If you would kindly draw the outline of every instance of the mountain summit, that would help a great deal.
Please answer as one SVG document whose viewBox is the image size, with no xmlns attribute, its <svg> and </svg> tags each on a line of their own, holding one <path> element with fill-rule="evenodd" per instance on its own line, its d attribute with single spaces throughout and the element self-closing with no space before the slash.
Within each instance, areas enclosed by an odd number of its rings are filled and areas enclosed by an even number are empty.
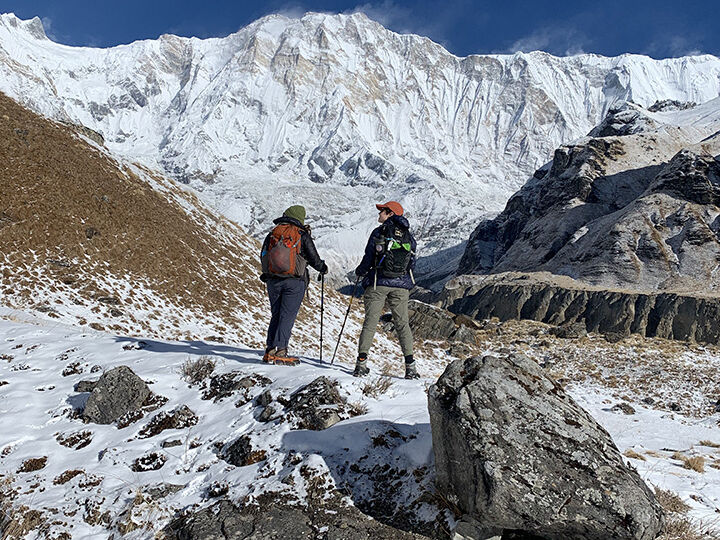
<svg viewBox="0 0 720 540">
<path fill-rule="evenodd" d="M 497 211 L 537 168 L 549 160 L 555 147 L 587 134 L 618 101 L 632 101 L 647 107 L 660 100 L 703 103 L 719 95 L 720 59 L 708 55 L 660 60 L 632 54 L 609 58 L 589 54 L 560 58 L 542 52 L 456 57 L 428 38 L 393 33 L 362 14 L 336 15 L 309 13 L 298 20 L 271 14 L 224 38 L 202 39 L 167 36 L 106 49 L 67 47 L 48 40 L 37 29 L 39 21 L 21 21 L 13 15 L 0 15 L 0 89 L 33 109 L 54 118 L 81 124 L 101 133 L 111 151 L 160 169 L 199 190 L 207 201 L 258 236 L 289 202 L 304 203 L 315 218 L 319 247 L 331 248 L 343 258 L 358 253 L 374 220 L 371 200 L 402 199 L 426 254 L 464 242 L 478 217 Z"/>
</svg>

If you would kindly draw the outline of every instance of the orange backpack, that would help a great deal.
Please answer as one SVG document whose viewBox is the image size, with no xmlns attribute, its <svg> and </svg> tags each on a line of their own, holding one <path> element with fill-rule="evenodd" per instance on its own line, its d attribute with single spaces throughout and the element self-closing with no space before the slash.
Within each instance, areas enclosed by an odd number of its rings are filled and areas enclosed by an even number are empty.
<svg viewBox="0 0 720 540">
<path fill-rule="evenodd" d="M 300 230 L 297 226 L 286 223 L 281 223 L 274 228 L 270 235 L 267 247 L 261 254 L 262 272 L 281 277 L 305 277 L 306 261 L 300 254 L 301 244 L 301 237 Z"/>
</svg>

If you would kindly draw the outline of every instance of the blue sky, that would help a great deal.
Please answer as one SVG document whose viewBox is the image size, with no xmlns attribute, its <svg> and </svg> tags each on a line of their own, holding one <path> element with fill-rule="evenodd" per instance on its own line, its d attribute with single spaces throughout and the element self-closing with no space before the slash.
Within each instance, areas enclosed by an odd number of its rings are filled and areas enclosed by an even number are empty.
<svg viewBox="0 0 720 540">
<path fill-rule="evenodd" d="M 282 13 L 296 17 L 307 11 L 342 13 L 361 11 L 394 31 L 428 36 L 457 55 L 542 50 L 558 55 L 588 52 L 616 56 L 626 52 L 645 54 L 658 58 L 705 53 L 720 55 L 720 33 L 717 29 L 718 1 L 616 0 L 594 1 L 568 0 L 563 2 L 507 0 L 495 1 L 447 0 L 443 2 L 392 0 L 361 2 L 321 1 L 289 2 L 285 0 L 209 0 L 202 2 L 195 0 L 0 0 L 0 12 L 13 12 L 21 18 L 41 17 L 52 40 L 71 45 L 110 46 L 148 38 L 153 39 L 164 33 L 201 37 L 224 36 L 269 13 Z"/>
</svg>

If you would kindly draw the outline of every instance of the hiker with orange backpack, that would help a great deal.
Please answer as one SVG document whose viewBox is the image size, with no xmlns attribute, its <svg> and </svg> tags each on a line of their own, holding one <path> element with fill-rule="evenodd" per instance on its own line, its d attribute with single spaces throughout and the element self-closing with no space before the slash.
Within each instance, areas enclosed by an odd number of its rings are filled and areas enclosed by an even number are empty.
<svg viewBox="0 0 720 540">
<path fill-rule="evenodd" d="M 275 226 L 265 239 L 261 251 L 262 273 L 260 279 L 266 283 L 271 309 L 271 318 L 267 334 L 266 347 L 263 362 L 275 364 L 295 365 L 299 363 L 298 358 L 289 356 L 287 350 L 291 332 L 309 282 L 309 274 L 307 264 L 323 275 L 327 273 L 328 267 L 318 254 L 310 233 L 310 228 L 304 224 L 306 213 L 304 206 L 294 205 L 285 210 L 282 216 L 273 221 Z"/>
</svg>

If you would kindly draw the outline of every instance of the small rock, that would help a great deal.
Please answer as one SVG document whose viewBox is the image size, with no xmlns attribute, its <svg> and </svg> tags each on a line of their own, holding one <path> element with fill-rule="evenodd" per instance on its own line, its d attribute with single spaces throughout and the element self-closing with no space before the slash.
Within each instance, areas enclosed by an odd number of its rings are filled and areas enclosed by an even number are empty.
<svg viewBox="0 0 720 540">
<path fill-rule="evenodd" d="M 151 421 L 145 426 L 141 430 L 138 435 L 138 438 L 147 438 L 152 437 L 168 429 L 184 429 L 196 425 L 198 421 L 197 415 L 190 409 L 185 404 L 169 412 L 162 412 L 153 417 Z"/>
<path fill-rule="evenodd" d="M 620 332 L 605 332 L 602 337 L 609 343 L 617 343 L 622 341 L 628 336 Z"/>
<path fill-rule="evenodd" d="M 668 404 L 668 407 L 671 411 L 678 412 L 682 410 L 680 405 L 679 404 L 675 402 L 672 402 Z"/>
<path fill-rule="evenodd" d="M 476 331 L 467 326 L 463 325 L 458 327 L 454 333 L 450 337 L 450 339 L 457 342 L 461 342 L 471 344 L 473 345 L 476 344 Z"/>
<path fill-rule="evenodd" d="M 239 371 L 212 376 L 208 388 L 202 395 L 202 399 L 207 400 L 212 399 L 216 402 L 226 397 L 231 396 L 235 391 L 244 394 L 240 397 L 248 398 L 251 389 L 257 387 L 265 387 L 272 383 L 270 379 L 258 374 L 245 375 Z"/>
<path fill-rule="evenodd" d="M 317 430 L 326 429 L 341 420 L 339 413 L 345 412 L 346 401 L 339 393 L 337 389 L 337 383 L 323 376 L 316 379 L 290 396 L 287 407 L 288 411 L 298 419 L 298 427 L 302 429 Z"/>
<path fill-rule="evenodd" d="M 269 422 L 281 416 L 282 410 L 279 404 L 275 403 L 270 403 L 263 410 L 258 417 L 258 421 L 265 423 Z"/>
<path fill-rule="evenodd" d="M 158 500 L 164 498 L 173 493 L 175 493 L 183 489 L 186 486 L 174 484 L 163 483 L 152 486 L 144 486 L 143 492 L 147 494 L 152 500 Z"/>
<path fill-rule="evenodd" d="M 77 392 L 83 393 L 88 392 L 92 392 L 95 387 L 98 383 L 98 381 L 83 380 L 75 384 L 74 389 Z"/>
<path fill-rule="evenodd" d="M 259 396 L 258 395 L 257 401 L 260 406 L 262 406 L 267 407 L 274 399 L 272 395 L 272 393 L 270 389 L 263 391 Z"/>
<path fill-rule="evenodd" d="M 153 470 L 157 470 L 163 467 L 168 458 L 163 454 L 155 452 L 150 453 L 136 459 L 130 467 L 134 472 L 144 472 Z"/>
<path fill-rule="evenodd" d="M 162 442 L 161 445 L 162 448 L 168 448 L 180 446 L 183 444 L 181 440 L 177 439 L 173 439 L 175 440 L 167 440 Z"/>
<path fill-rule="evenodd" d="M 211 483 L 207 490 L 207 498 L 215 498 L 223 496 L 227 494 L 229 490 L 229 484 L 226 482 L 216 481 Z"/>
<path fill-rule="evenodd" d="M 241 467 L 257 463 L 266 459 L 266 451 L 261 449 L 259 450 L 254 449 L 248 435 L 243 435 L 228 446 L 221 454 L 222 459 L 233 465 Z"/>
<path fill-rule="evenodd" d="M 580 321 L 569 324 L 550 328 L 549 333 L 561 339 L 575 339 L 587 336 L 587 331 L 585 323 Z"/>
<path fill-rule="evenodd" d="M 626 415 L 631 415 L 635 414 L 635 410 L 632 406 L 627 403 L 623 402 L 624 403 L 619 403 L 612 407 L 611 410 L 613 412 L 621 412 Z"/>
</svg>

